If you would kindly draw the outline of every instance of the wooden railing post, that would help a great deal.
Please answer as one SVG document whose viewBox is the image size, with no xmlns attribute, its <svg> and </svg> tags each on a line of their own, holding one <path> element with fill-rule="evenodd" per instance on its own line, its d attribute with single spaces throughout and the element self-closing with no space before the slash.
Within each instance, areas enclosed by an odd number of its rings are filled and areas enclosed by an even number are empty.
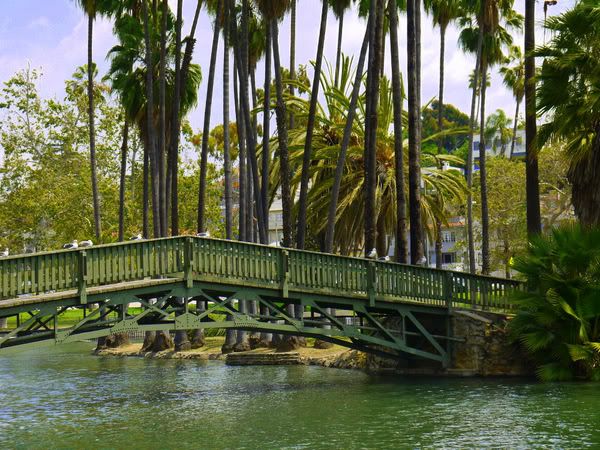
<svg viewBox="0 0 600 450">
<path fill-rule="evenodd" d="M 288 298 L 289 292 L 289 250 L 280 250 L 279 270 L 279 274 L 280 288 L 282 292 L 282 298 Z"/>
<path fill-rule="evenodd" d="M 186 282 L 186 288 L 192 288 L 193 286 L 193 242 L 192 238 L 188 237 L 185 239 L 184 250 L 184 278 Z"/>
<path fill-rule="evenodd" d="M 367 293 L 369 302 L 369 306 L 375 306 L 375 298 L 376 294 L 375 290 L 376 278 L 376 269 L 375 262 L 369 261 L 367 265 Z"/>
<path fill-rule="evenodd" d="M 446 302 L 446 305 L 449 311 L 452 309 L 453 299 L 453 278 L 451 272 L 444 272 L 443 285 L 443 296 Z"/>
<path fill-rule="evenodd" d="M 78 253 L 78 293 L 80 300 L 80 304 L 86 305 L 87 303 L 87 258 L 86 251 L 84 250 Z"/>
</svg>

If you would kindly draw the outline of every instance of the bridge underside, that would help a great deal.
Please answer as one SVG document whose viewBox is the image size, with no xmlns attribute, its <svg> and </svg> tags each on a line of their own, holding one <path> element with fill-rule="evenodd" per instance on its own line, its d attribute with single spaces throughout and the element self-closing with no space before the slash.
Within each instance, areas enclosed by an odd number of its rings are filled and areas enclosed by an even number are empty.
<svg viewBox="0 0 600 450">
<path fill-rule="evenodd" d="M 0 337 L 0 354 L 30 347 L 46 346 L 97 338 L 111 334 L 136 331 L 170 331 L 200 329 L 223 328 L 313 337 L 351 348 L 384 356 L 398 357 L 410 355 L 435 361 L 446 367 L 449 362 L 448 344 L 452 339 L 449 335 L 449 314 L 446 308 L 377 301 L 368 303 L 361 299 L 296 292 L 283 293 L 275 289 L 233 286 L 211 282 L 195 281 L 191 286 L 182 279 L 164 280 L 153 286 L 128 286 L 114 292 L 87 293 L 87 304 L 83 304 L 77 293 L 59 295 L 39 303 L 28 297 L 0 306 L 0 317 L 16 317 L 13 329 Z M 83 320 L 66 328 L 62 317 L 74 308 L 82 310 Z"/>
</svg>

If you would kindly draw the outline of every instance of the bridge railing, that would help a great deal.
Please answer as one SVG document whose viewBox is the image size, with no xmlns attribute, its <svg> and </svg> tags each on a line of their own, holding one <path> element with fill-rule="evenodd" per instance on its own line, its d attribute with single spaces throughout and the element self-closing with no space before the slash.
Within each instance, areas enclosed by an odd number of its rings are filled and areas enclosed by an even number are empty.
<svg viewBox="0 0 600 450">
<path fill-rule="evenodd" d="M 183 271 L 185 241 L 180 237 L 109 244 L 74 250 L 63 250 L 26 255 L 18 255 L 0 259 L 0 299 L 13 298 L 21 295 L 36 294 L 74 289 L 80 289 L 84 280 L 86 287 L 107 285 L 150 278 Z"/>
<path fill-rule="evenodd" d="M 273 247 L 248 243 L 215 239 L 184 237 L 174 237 L 103 245 L 77 250 L 67 250 L 10 257 L 0 260 L 0 299 L 24 295 L 121 283 L 174 274 L 190 274 L 200 279 L 227 284 L 249 285 L 334 295 L 347 295 L 364 297 L 369 300 L 412 301 L 427 305 L 510 310 L 509 294 L 522 286 L 516 281 L 379 261 Z"/>
</svg>

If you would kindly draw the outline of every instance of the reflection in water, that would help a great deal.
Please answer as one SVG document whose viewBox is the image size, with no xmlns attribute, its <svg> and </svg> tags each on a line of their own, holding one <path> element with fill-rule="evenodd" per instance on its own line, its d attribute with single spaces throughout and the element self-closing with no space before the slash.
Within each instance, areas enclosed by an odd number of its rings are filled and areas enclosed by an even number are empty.
<svg viewBox="0 0 600 450">
<path fill-rule="evenodd" d="M 573 448 L 600 447 L 600 391 L 597 384 L 541 384 L 520 380 L 443 379 L 398 379 L 369 376 L 360 372 L 299 366 L 283 367 L 230 367 L 218 362 L 203 363 L 198 361 L 103 358 L 90 356 L 91 344 L 79 344 L 0 358 L 0 448 L 295 448 L 317 449 L 322 448 Z"/>
</svg>

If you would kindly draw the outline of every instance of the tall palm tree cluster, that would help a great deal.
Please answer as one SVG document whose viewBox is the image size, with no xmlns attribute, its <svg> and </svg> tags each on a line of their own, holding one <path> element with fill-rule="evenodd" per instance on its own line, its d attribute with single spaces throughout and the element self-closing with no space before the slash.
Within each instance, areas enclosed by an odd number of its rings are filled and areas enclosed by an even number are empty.
<svg viewBox="0 0 600 450">
<path fill-rule="evenodd" d="M 202 78 L 199 66 L 192 63 L 198 19 L 203 9 L 212 19 L 214 30 L 211 45 L 201 139 L 197 232 L 207 232 L 206 206 L 210 127 L 219 47 L 222 41 L 223 149 L 225 237 L 268 244 L 269 207 L 277 197 L 282 202 L 283 247 L 317 247 L 324 252 L 370 253 L 387 254 L 390 236 L 394 236 L 396 261 L 424 263 L 426 235 L 431 234 L 437 239 L 438 261 L 441 265 L 441 228 L 449 216 L 459 211 L 466 198 L 470 268 L 475 272 L 472 199 L 474 134 L 478 132 L 481 189 L 482 271 L 489 273 L 489 227 L 486 184 L 486 92 L 489 68 L 509 60 L 515 65 L 502 70 L 506 85 L 512 90 L 518 105 L 523 97 L 531 103 L 526 81 L 533 57 L 528 55 L 523 63 L 521 51 L 514 45 L 512 31 L 521 29 L 523 18 L 513 10 L 514 0 L 322 0 L 312 79 L 298 78 L 295 57 L 297 0 L 197 0 L 189 34 L 183 37 L 183 0 L 177 0 L 174 13 L 166 0 L 78 0 L 89 18 L 89 90 L 93 83 L 92 37 L 94 20 L 98 14 L 112 18 L 118 43 L 109 53 L 110 69 L 106 76 L 118 96 L 127 119 L 123 130 L 122 179 L 124 184 L 128 135 L 134 126 L 144 145 L 144 198 L 143 231 L 144 237 L 178 235 L 178 158 L 182 119 L 198 102 L 198 88 Z M 457 131 L 444 128 L 444 89 L 446 32 L 451 23 L 461 27 L 459 45 L 475 55 L 466 183 L 455 172 L 443 170 L 444 162 L 458 162 L 442 148 L 444 137 Z M 421 124 L 421 31 L 422 9 L 428 13 L 440 31 L 440 69 L 436 135 L 424 137 Z M 356 63 L 342 54 L 344 19 L 355 4 L 368 25 Z M 330 11 L 338 22 L 335 66 L 330 69 L 323 55 Z M 291 15 L 289 71 L 283 67 L 279 46 L 280 24 L 287 15 Z M 94 153 L 94 103 L 89 95 L 90 147 L 93 187 L 97 184 Z M 403 78 L 400 69 L 400 31 L 406 32 L 407 74 Z M 100 237 L 100 207 L 97 188 L 93 188 L 96 231 Z M 436 152 L 422 152 L 421 145 L 428 140 L 438 143 Z M 238 158 L 234 160 L 231 150 L 232 132 L 237 132 Z M 264 62 L 264 83 L 257 87 L 256 70 Z M 391 81 L 383 75 L 387 58 L 391 66 Z M 232 82 L 235 128 L 229 109 Z M 238 187 L 239 205 L 235 218 L 234 184 Z M 399 16 L 406 13 L 406 30 L 400 30 Z M 536 166 L 533 150 L 527 164 Z M 526 40 L 531 38 L 531 30 L 526 30 Z M 271 132 L 273 118 L 277 128 Z"/>
</svg>

